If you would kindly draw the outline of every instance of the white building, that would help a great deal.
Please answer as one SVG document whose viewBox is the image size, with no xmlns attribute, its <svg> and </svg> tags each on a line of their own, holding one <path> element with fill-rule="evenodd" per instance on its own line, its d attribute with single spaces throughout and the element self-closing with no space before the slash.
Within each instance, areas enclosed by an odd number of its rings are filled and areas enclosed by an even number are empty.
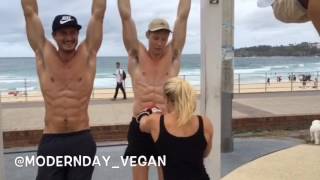
<svg viewBox="0 0 320 180">
<path fill-rule="evenodd" d="M 320 43 L 316 42 L 314 43 L 309 43 L 309 46 L 312 47 L 317 47 L 315 48 L 320 49 Z"/>
</svg>

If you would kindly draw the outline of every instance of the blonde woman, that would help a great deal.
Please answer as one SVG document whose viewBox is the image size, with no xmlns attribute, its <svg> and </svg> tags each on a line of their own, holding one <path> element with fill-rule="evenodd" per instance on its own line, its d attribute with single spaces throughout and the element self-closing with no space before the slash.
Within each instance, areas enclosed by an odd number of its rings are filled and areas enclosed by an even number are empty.
<svg viewBox="0 0 320 180">
<path fill-rule="evenodd" d="M 200 116 L 193 115 L 196 109 L 196 96 L 190 84 L 179 78 L 170 78 L 164 85 L 164 94 L 168 111 L 168 113 L 164 115 L 156 114 L 151 114 L 147 111 L 140 113 L 137 118 L 141 132 L 150 133 L 154 142 L 158 155 L 162 156 L 166 155 L 166 165 L 162 167 L 163 175 L 165 180 L 176 180 L 180 179 L 197 180 L 205 180 L 209 179 L 203 164 L 203 158 L 207 156 L 211 150 L 213 133 L 213 126 L 208 118 L 203 118 Z"/>
</svg>

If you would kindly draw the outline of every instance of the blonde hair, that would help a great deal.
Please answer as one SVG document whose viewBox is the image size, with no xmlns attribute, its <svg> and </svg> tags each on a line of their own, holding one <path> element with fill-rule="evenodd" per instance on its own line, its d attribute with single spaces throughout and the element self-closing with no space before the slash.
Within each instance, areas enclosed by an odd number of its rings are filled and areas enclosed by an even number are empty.
<svg viewBox="0 0 320 180">
<path fill-rule="evenodd" d="M 191 121 L 193 113 L 195 112 L 196 108 L 196 95 L 191 85 L 186 81 L 177 77 L 175 77 L 168 80 L 167 81 L 164 85 L 164 92 L 165 96 L 169 102 L 173 104 L 174 108 L 174 109 L 177 113 L 178 117 L 178 127 L 184 126 L 185 125 Z"/>
</svg>

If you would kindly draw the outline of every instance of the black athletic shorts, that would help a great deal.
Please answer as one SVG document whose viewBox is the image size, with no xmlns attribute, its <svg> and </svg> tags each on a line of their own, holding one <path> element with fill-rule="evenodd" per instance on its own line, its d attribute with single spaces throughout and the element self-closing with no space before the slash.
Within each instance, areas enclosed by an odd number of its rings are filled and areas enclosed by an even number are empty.
<svg viewBox="0 0 320 180">
<path fill-rule="evenodd" d="M 83 130 L 83 131 L 61 134 L 44 134 L 39 145 L 38 149 L 37 156 L 48 157 L 64 157 L 68 156 L 81 158 L 82 157 L 90 157 L 92 161 L 96 153 L 96 144 L 89 130 Z M 44 166 L 38 167 L 38 172 L 36 180 L 91 180 L 92 174 L 93 174 L 94 166 L 90 165 L 81 166 L 77 165 L 68 166 L 70 165 L 59 167 L 61 163 L 56 166 L 57 164 L 52 166 L 52 165 L 47 166 L 46 162 Z"/>
<path fill-rule="evenodd" d="M 155 156 L 156 155 L 156 151 L 152 137 L 149 133 L 145 133 L 140 131 L 139 124 L 134 117 L 133 117 L 130 123 L 127 137 L 128 141 L 128 145 L 125 152 L 124 156 L 144 156 L 149 159 L 151 156 Z"/>
</svg>

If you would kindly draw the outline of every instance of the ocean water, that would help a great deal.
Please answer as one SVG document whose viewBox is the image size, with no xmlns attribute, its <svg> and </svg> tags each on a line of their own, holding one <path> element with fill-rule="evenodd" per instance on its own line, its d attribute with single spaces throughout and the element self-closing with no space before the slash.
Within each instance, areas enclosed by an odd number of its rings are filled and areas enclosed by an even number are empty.
<svg viewBox="0 0 320 180">
<path fill-rule="evenodd" d="M 277 76 L 282 76 L 284 80 L 290 73 L 294 73 L 298 76 L 304 74 L 311 74 L 313 78 L 320 74 L 320 57 L 255 57 L 253 58 L 235 58 L 234 63 L 234 79 L 235 83 L 247 83 L 264 83 L 267 76 L 270 77 L 272 81 Z M 23 90 L 26 88 L 29 90 L 35 90 L 39 89 L 38 79 L 35 67 L 35 62 L 34 58 L 29 57 L 27 58 L 0 58 L 0 91 L 15 90 Z M 97 71 L 94 86 L 96 88 L 113 88 L 115 85 L 115 80 L 113 74 L 116 68 L 115 64 L 118 60 L 124 69 L 127 69 L 127 57 L 99 57 L 97 63 Z M 200 86 L 200 57 L 199 53 L 194 55 L 183 55 L 182 60 L 182 67 L 179 75 L 187 80 L 192 84 L 196 86 Z M 130 76 L 126 82 L 127 87 L 131 86 Z"/>
</svg>

